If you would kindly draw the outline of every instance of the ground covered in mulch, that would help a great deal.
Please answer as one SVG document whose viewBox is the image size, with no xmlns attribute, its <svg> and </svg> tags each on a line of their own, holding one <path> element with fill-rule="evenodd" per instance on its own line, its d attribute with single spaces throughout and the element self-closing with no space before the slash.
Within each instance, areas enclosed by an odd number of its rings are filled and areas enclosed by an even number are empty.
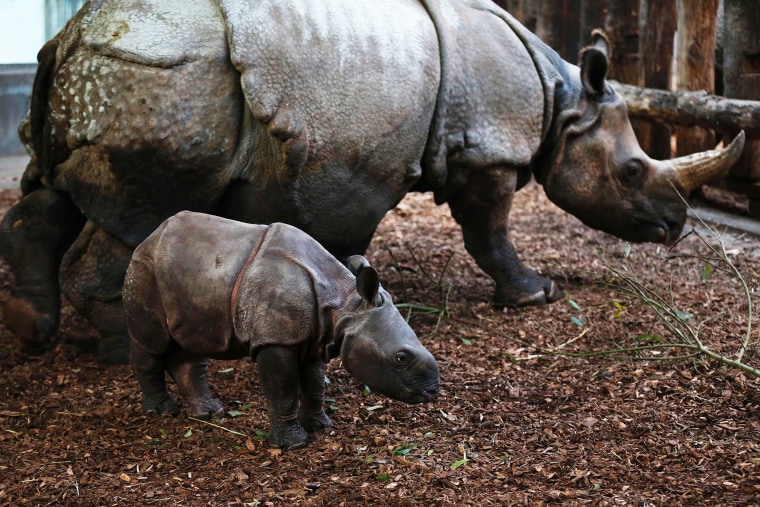
<svg viewBox="0 0 760 507">
<path fill-rule="evenodd" d="M 92 329 L 66 306 L 58 346 L 38 359 L 20 357 L 12 334 L 0 328 L 0 505 L 427 505 L 760 505 L 760 382 L 750 374 L 701 356 L 677 359 L 693 352 L 664 343 L 685 343 L 658 318 L 651 305 L 626 292 L 624 280 L 636 277 L 663 312 L 671 311 L 710 348 L 736 358 L 751 319 L 752 335 L 742 362 L 760 367 L 758 319 L 752 316 L 742 281 L 716 261 L 708 266 L 704 258 L 716 242 L 692 219 L 685 230 L 697 229 L 672 250 L 656 245 L 631 245 L 589 228 L 550 204 L 534 184 L 519 193 L 512 216 L 512 234 L 527 263 L 559 282 L 567 298 L 552 305 L 520 310 L 497 310 L 488 305 L 492 284 L 464 251 L 460 233 L 444 207 L 436 207 L 428 196 L 410 195 L 382 223 L 368 255 L 423 342 L 438 359 L 442 375 L 441 397 L 433 404 L 408 406 L 368 392 L 335 361 L 329 366 L 327 396 L 334 428 L 312 435 L 307 449 L 283 453 L 270 449 L 262 437 L 268 426 L 255 366 L 247 361 L 212 362 L 209 381 L 231 414 L 211 425 L 182 416 L 153 419 L 141 415 L 139 390 L 128 366 L 106 368 L 94 361 Z M 755 313 L 760 312 L 760 239 L 729 232 L 722 236 L 728 256 L 746 284 Z M 4 264 L 0 273 L 0 298 L 7 296 L 11 275 Z M 4 209 L 19 195 L 4 191 Z M 638 349 L 612 356 L 611 350 Z"/>
</svg>

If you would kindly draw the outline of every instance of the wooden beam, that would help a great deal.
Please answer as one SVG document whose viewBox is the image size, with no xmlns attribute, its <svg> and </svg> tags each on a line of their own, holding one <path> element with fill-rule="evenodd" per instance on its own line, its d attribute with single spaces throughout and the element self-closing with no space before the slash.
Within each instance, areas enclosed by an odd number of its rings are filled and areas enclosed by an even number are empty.
<svg viewBox="0 0 760 507">
<path fill-rule="evenodd" d="M 633 86 L 613 81 L 609 82 L 627 102 L 630 117 L 681 126 L 697 126 L 714 129 L 720 132 L 736 132 L 743 129 L 749 138 L 760 139 L 760 101 L 732 99 L 708 94 L 704 91 L 684 92 L 674 92 Z"/>
</svg>

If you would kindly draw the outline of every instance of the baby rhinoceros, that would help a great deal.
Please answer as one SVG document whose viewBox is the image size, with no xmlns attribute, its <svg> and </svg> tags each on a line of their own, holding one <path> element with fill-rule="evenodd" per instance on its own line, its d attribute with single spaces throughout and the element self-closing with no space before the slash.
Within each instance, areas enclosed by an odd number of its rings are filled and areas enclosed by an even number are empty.
<svg viewBox="0 0 760 507">
<path fill-rule="evenodd" d="M 201 213 L 181 212 L 162 223 L 134 252 L 126 276 L 123 295 L 131 344 L 131 363 L 142 391 L 144 412 L 155 414 L 177 414 L 180 408 L 166 389 L 165 370 L 175 380 L 189 415 L 205 418 L 224 415 L 222 403 L 211 395 L 206 379 L 207 358 L 228 359 L 250 356 L 256 363 L 270 418 L 269 444 L 288 450 L 305 446 L 308 433 L 333 424 L 323 409 L 325 364 L 339 354 L 347 370 L 362 383 L 392 398 L 408 403 L 432 402 L 438 394 L 439 372 L 435 358 L 426 350 L 395 307 L 389 294 L 380 287 L 377 273 L 361 255 L 348 258 L 348 269 L 307 234 L 287 224 L 251 225 Z"/>
</svg>

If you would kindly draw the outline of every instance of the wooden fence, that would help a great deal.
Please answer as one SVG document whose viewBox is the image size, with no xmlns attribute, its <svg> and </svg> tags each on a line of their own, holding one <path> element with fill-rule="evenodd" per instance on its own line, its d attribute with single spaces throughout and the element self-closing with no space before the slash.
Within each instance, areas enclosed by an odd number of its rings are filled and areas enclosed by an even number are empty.
<svg viewBox="0 0 760 507">
<path fill-rule="evenodd" d="M 743 128 L 749 137 L 742 157 L 726 178 L 714 185 L 746 201 L 746 213 L 760 218 L 760 28 L 760 0 L 495 0 L 570 62 L 576 62 L 579 50 L 589 42 L 592 28 L 603 28 L 611 41 L 610 74 L 613 84 L 625 98 L 641 145 L 650 156 L 663 159 L 713 148 L 719 140 L 733 135 Z"/>
</svg>

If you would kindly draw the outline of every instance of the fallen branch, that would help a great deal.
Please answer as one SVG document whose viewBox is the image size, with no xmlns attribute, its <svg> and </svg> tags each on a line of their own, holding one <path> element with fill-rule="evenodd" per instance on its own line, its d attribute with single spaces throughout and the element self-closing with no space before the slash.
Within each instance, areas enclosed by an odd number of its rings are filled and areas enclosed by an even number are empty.
<svg viewBox="0 0 760 507">
<path fill-rule="evenodd" d="M 546 356 L 559 356 L 571 358 L 585 358 L 605 356 L 639 354 L 644 352 L 665 349 L 678 349 L 689 351 L 688 355 L 657 357 L 647 356 L 640 359 L 653 360 L 682 360 L 701 356 L 709 358 L 753 376 L 760 378 L 760 369 L 743 361 L 750 346 L 760 344 L 760 330 L 757 341 L 753 344 L 752 339 L 753 306 L 751 289 L 747 281 L 732 261 L 726 249 L 724 241 L 716 229 L 697 217 L 701 224 L 715 240 L 717 244 L 712 244 L 695 228 L 685 236 L 696 235 L 710 251 L 708 255 L 671 255 L 666 258 L 688 257 L 696 259 L 738 280 L 742 288 L 742 294 L 747 306 L 747 326 L 735 357 L 714 350 L 700 338 L 700 332 L 706 324 L 720 317 L 720 313 L 711 316 L 694 325 L 689 320 L 694 317 L 678 310 L 673 301 L 666 298 L 656 289 L 641 281 L 629 262 L 630 254 L 630 246 L 626 246 L 625 259 L 626 265 L 624 269 L 615 267 L 605 261 L 606 273 L 586 272 L 601 278 L 608 278 L 612 274 L 613 282 L 607 282 L 626 295 L 641 302 L 655 314 L 661 322 L 677 340 L 666 343 L 649 343 L 626 347 L 620 346 L 612 349 L 575 352 L 562 350 L 569 344 L 577 340 L 577 337 L 555 347 L 540 347 L 514 339 L 518 343 L 527 348 L 534 349 L 535 353 L 522 358 L 509 354 L 513 362 L 521 362 Z"/>
<path fill-rule="evenodd" d="M 215 427 L 234 434 L 241 436 L 248 436 L 247 434 L 236 431 L 217 424 L 194 417 L 188 415 L 188 419 L 190 419 L 210 426 Z"/>
<path fill-rule="evenodd" d="M 709 94 L 703 91 L 672 91 L 638 87 L 614 81 L 609 82 L 627 102 L 629 116 L 657 122 L 685 126 L 698 126 L 723 132 L 734 132 L 743 129 L 750 138 L 760 139 L 760 101 L 732 99 Z"/>
</svg>

